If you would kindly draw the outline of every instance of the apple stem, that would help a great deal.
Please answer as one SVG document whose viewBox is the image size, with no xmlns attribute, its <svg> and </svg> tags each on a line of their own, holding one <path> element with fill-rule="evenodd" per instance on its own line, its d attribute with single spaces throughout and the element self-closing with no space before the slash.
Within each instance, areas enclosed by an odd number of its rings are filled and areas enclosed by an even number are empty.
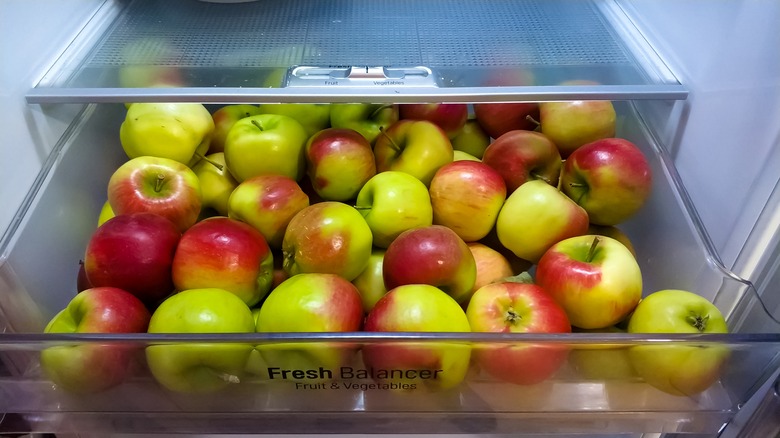
<svg viewBox="0 0 780 438">
<path fill-rule="evenodd" d="M 203 160 L 217 168 L 218 170 L 222 171 L 224 170 L 224 166 L 220 164 L 197 152 L 196 151 L 193 155 L 201 160 Z"/>
<path fill-rule="evenodd" d="M 355 205 L 354 208 L 359 211 L 371 210 L 372 207 L 370 206 L 359 206 Z"/>
<path fill-rule="evenodd" d="M 526 115 L 525 119 L 530 122 L 531 122 L 538 127 L 542 124 L 530 115 Z"/>
<path fill-rule="evenodd" d="M 709 314 L 702 317 L 697 315 L 692 314 L 687 317 L 689 323 L 700 332 L 704 332 L 706 328 L 709 317 Z"/>
<path fill-rule="evenodd" d="M 158 193 L 160 192 L 162 188 L 166 178 L 164 174 L 160 173 L 161 174 L 158 174 L 155 182 L 154 191 Z"/>
<path fill-rule="evenodd" d="M 534 179 L 542 180 L 543 181 L 547 183 L 552 185 L 551 182 L 550 178 L 545 177 L 545 176 L 535 172 L 532 172 L 528 174 Z"/>
<path fill-rule="evenodd" d="M 599 236 L 594 236 L 594 237 L 585 260 L 586 262 L 590 263 L 593 259 L 594 258 L 597 246 L 599 244 L 600 240 Z"/>
<path fill-rule="evenodd" d="M 392 104 L 383 104 L 378 107 L 370 114 L 369 118 L 373 119 L 375 117 L 383 110 L 389 108 L 390 108 L 394 105 Z"/>
<path fill-rule="evenodd" d="M 258 120 L 251 119 L 251 123 L 254 125 L 263 132 L 264 129 Z"/>
<path fill-rule="evenodd" d="M 401 150 L 401 149 L 394 141 L 386 132 L 384 128 L 380 126 L 379 130 L 382 135 L 390 142 L 392 149 L 396 151 L 397 152 Z"/>
</svg>

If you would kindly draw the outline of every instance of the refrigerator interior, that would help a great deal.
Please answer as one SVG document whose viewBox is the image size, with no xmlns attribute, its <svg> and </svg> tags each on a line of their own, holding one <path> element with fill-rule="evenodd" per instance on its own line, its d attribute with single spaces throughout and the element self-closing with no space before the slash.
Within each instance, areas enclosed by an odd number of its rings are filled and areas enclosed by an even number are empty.
<svg viewBox="0 0 780 438">
<path fill-rule="evenodd" d="M 397 415 L 410 419 L 407 431 L 509 433 L 522 423 L 528 432 L 675 433 L 716 434 L 762 386 L 777 367 L 780 300 L 776 284 L 776 220 L 779 126 L 759 122 L 778 118 L 778 57 L 766 56 L 766 45 L 778 36 L 767 22 L 779 12 L 773 2 L 724 2 L 714 9 L 704 2 L 492 2 L 486 16 L 469 19 L 473 2 L 266 2 L 272 12 L 250 13 L 258 4 L 220 5 L 195 2 L 70 2 L 65 5 L 56 2 L 5 2 L 0 18 L 16 29 L 39 15 L 35 3 L 47 10 L 35 24 L 48 30 L 30 41 L 36 49 L 8 76 L 2 115 L 23 129 L 13 129 L 13 147 L 0 148 L 5 176 L 0 195 L 18 208 L 5 210 L 0 225 L 9 224 L 0 251 L 0 284 L 9 297 L 0 310 L 7 338 L 0 340 L 10 375 L 2 375 L 2 411 L 33 413 L 33 428 L 104 433 L 120 429 L 159 432 L 254 432 L 253 419 L 263 418 L 266 432 L 398 432 Z M 367 102 L 560 100 L 573 99 L 614 99 L 621 117 L 620 134 L 639 143 L 652 159 L 657 181 L 651 203 L 625 228 L 641 255 L 646 290 L 674 287 L 692 289 L 716 301 L 738 333 L 721 341 L 733 351 L 720 382 L 698 397 L 670 397 L 633 378 L 607 382 L 583 378 L 570 362 L 550 381 L 530 387 L 510 387 L 484 375 L 471 376 L 465 389 L 403 398 L 361 390 L 327 393 L 325 410 L 291 389 L 260 378 L 215 400 L 210 397 L 186 397 L 161 391 L 141 369 L 131 382 L 89 400 L 55 391 L 42 376 L 34 358 L 44 347 L 71 340 L 24 336 L 38 331 L 71 297 L 59 288 L 73 282 L 73 261 L 79 258 L 105 196 L 105 181 L 124 158 L 116 133 L 124 115 L 124 101 L 200 101 L 212 108 L 232 102 Z M 176 52 L 156 41 L 141 41 L 141 56 L 186 82 L 183 88 L 126 88 L 121 70 L 131 63 L 121 49 L 140 35 L 174 38 Z M 621 351 L 648 343 L 648 339 L 587 335 L 565 340 L 529 337 L 519 341 L 549 343 L 574 348 L 600 343 L 622 344 Z M 427 66 L 433 70 L 405 70 L 411 87 L 393 88 L 394 69 L 383 70 L 383 86 L 366 86 L 367 78 L 352 66 Z M 724 110 L 751 105 L 763 109 L 759 119 L 750 111 L 729 111 L 728 123 L 722 123 Z M 149 339 L 96 339 L 76 342 L 149 343 Z M 335 90 L 322 81 L 323 72 L 347 81 Z M 558 85 L 585 75 L 603 85 Z M 709 7 L 691 31 L 687 13 Z M 300 70 L 302 78 L 287 70 L 294 65 L 330 67 L 326 70 Z M 289 412 L 309 413 L 298 425 L 289 425 Z M 520 42 L 514 31 L 520 19 L 539 18 L 525 23 Z M 3 58 L 19 52 L 3 38 Z M 359 336 L 355 339 L 318 338 L 335 342 L 373 342 Z M 264 29 L 262 50 L 256 47 L 258 26 Z M 584 16 L 593 35 L 580 35 Z M 472 26 L 490 21 L 489 34 Z M 489 345 L 489 340 L 473 338 L 473 345 Z M 158 17 L 174 26 L 155 26 Z M 756 126 L 738 133 L 732 126 Z M 453 32 L 451 20 L 465 24 Z M 419 75 L 436 81 L 416 83 Z M 518 73 L 517 64 L 533 66 Z M 727 68 L 740 63 L 739 74 Z M 442 5 L 454 14 L 440 14 Z"/>
</svg>

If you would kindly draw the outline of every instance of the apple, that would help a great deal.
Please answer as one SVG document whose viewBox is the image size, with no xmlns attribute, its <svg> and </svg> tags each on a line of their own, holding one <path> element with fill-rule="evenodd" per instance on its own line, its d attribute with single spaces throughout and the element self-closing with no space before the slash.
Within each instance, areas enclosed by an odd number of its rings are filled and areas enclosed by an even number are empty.
<svg viewBox="0 0 780 438">
<path fill-rule="evenodd" d="M 547 292 L 538 285 L 507 281 L 501 281 L 480 287 L 470 299 L 466 312 L 470 327 L 475 332 L 514 333 L 571 333 L 571 327 L 566 312 Z M 527 344 L 523 343 L 513 344 L 496 343 L 476 346 L 474 352 L 477 364 L 491 375 L 502 380 L 517 384 L 527 385 L 539 383 L 549 378 L 559 369 L 566 359 L 569 350 L 563 346 Z"/>
<path fill-rule="evenodd" d="M 392 125 L 377 138 L 374 147 L 377 168 L 377 172 L 382 172 L 390 170 L 401 171 L 411 174 L 428 186 L 436 171 L 441 167 L 453 161 L 453 150 L 450 141 L 442 129 L 430 122 L 414 120 L 401 120 Z"/>
<path fill-rule="evenodd" d="M 221 107 L 212 113 L 212 119 L 215 126 L 208 152 L 211 154 L 224 152 L 225 140 L 229 131 L 238 120 L 248 117 L 260 114 L 260 110 L 256 105 L 242 104 L 233 104 Z"/>
<path fill-rule="evenodd" d="M 334 201 L 326 201 L 306 207 L 297 213 L 289 223 L 284 235 L 282 247 L 284 270 L 291 276 L 303 273 L 327 273 L 339 275 L 351 282 L 366 268 L 372 249 L 372 237 L 371 230 L 363 217 L 354 207 Z"/>
<path fill-rule="evenodd" d="M 77 345 L 65 345 L 46 348 L 41 353 L 41 366 L 45 373 L 54 383 L 70 392 L 91 393 L 102 391 L 122 383 L 132 370 L 133 359 L 137 349 L 121 343 L 103 344 L 84 342 Z M 150 314 L 143 303 L 133 295 L 121 289 L 110 287 L 98 287 L 85 290 L 79 293 L 68 303 L 67 307 L 55 315 L 44 329 L 44 333 L 145 333 L 149 324 Z"/>
<path fill-rule="evenodd" d="M 365 137 L 368 142 L 373 145 L 379 135 L 382 129 L 386 129 L 399 120 L 399 112 L 398 105 L 389 104 L 342 103 L 344 104 L 331 104 L 330 119 L 331 128 L 343 128 L 355 130 Z"/>
<path fill-rule="evenodd" d="M 544 102 L 539 104 L 540 115 L 539 113 L 540 131 L 554 142 L 563 158 L 567 157 L 575 150 L 585 144 L 604 138 L 614 137 L 616 114 L 611 101 L 588 100 L 586 101 L 562 101 Z"/>
<path fill-rule="evenodd" d="M 587 211 L 591 222 L 600 225 L 616 225 L 632 217 L 644 204 L 651 192 L 652 184 L 652 171 L 644 154 L 636 145 L 627 140 L 619 138 L 609 138 L 596 141 L 582 146 L 571 154 L 564 164 L 561 176 L 561 187 L 564 192 Z"/>
<path fill-rule="evenodd" d="M 229 132 L 225 140 L 225 160 L 229 171 L 239 183 L 254 176 L 272 174 L 286 176 L 297 181 L 303 177 L 305 169 L 304 149 L 308 136 L 305 130 L 298 121 L 288 116 L 271 114 L 261 114 L 237 120 Z"/>
<path fill-rule="evenodd" d="M 587 212 L 557 189 L 541 180 L 533 180 L 525 183 L 508 196 L 498 216 L 496 223 L 496 233 L 502 245 L 513 252 L 516 256 L 534 263 L 538 262 L 547 249 L 556 243 L 567 238 L 585 234 L 589 225 Z"/>
<path fill-rule="evenodd" d="M 173 259 L 181 234 L 175 225 L 164 217 L 149 213 L 136 213 L 116 216 L 97 228 L 90 238 L 85 251 L 84 266 L 89 283 L 94 287 L 116 287 L 132 293 L 151 308 L 174 290 L 171 272 Z"/>
<path fill-rule="evenodd" d="M 312 135 L 306 143 L 305 150 L 308 177 L 312 184 L 313 188 L 322 199 L 333 201 L 344 201 L 355 199 L 359 191 L 368 180 L 376 174 L 376 165 L 370 143 L 358 132 L 350 129 L 336 128 L 327 128 Z"/>
<path fill-rule="evenodd" d="M 476 161 L 481 162 L 481 159 L 480 159 L 465 152 L 457 150 L 453 150 L 453 161 Z"/>
<path fill-rule="evenodd" d="M 293 333 L 300 332 L 311 333 L 356 332 L 360 330 L 364 314 L 359 292 L 353 284 L 338 275 L 317 273 L 304 273 L 289 278 L 271 292 L 260 308 L 257 318 L 256 329 L 257 333 Z M 337 370 L 352 363 L 357 350 L 356 345 L 344 344 L 310 343 L 268 343 L 256 346 L 267 365 L 270 380 L 282 379 L 281 370 L 301 370 L 315 369 Z M 326 376 L 315 380 L 329 380 L 337 377 L 331 372 L 330 379 Z M 298 380 L 294 377 L 287 380 Z"/>
<path fill-rule="evenodd" d="M 468 120 L 468 105 L 460 103 L 416 103 L 414 104 L 405 104 L 399 105 L 399 111 L 400 119 L 422 120 L 426 120 L 435 124 L 441 128 L 446 134 L 451 139 L 457 136 Z"/>
<path fill-rule="evenodd" d="M 271 248 L 280 249 L 286 228 L 293 217 L 301 210 L 309 205 L 309 198 L 295 181 L 289 177 L 278 175 L 263 175 L 250 178 L 239 184 L 230 195 L 228 202 L 228 217 L 240 220 L 249 224 L 262 233 Z"/>
<path fill-rule="evenodd" d="M 484 130 L 476 119 L 469 119 L 455 136 L 451 140 L 452 145 L 455 152 L 461 151 L 479 159 L 483 157 L 484 152 L 491 142 L 490 136 Z"/>
<path fill-rule="evenodd" d="M 218 288 L 226 290 L 238 296 L 249 306 L 253 306 L 266 296 L 271 289 L 273 273 L 273 256 L 262 234 L 251 226 L 237 220 L 225 217 L 212 217 L 199 222 L 182 234 L 173 259 L 172 276 L 175 288 L 179 290 L 206 288 Z"/>
<path fill-rule="evenodd" d="M 369 259 L 366 267 L 352 282 L 359 292 L 364 312 L 368 313 L 380 298 L 386 294 L 387 290 L 384 284 L 383 269 L 383 261 L 385 253 L 385 249 L 379 248 L 374 248 Z"/>
<path fill-rule="evenodd" d="M 472 242 L 484 238 L 495 225 L 498 215 L 505 201 L 507 192 L 504 180 L 498 172 L 484 163 L 472 161 L 455 161 L 441 167 L 435 174 L 431 181 L 429 190 L 433 212 L 433 223 L 450 227 L 463 241 Z"/>
<path fill-rule="evenodd" d="M 502 135 L 510 131 L 517 130 L 526 130 L 531 131 L 536 128 L 536 124 L 527 117 L 529 116 L 533 119 L 538 119 L 539 115 L 539 104 L 530 102 L 522 102 L 520 103 L 480 103 L 473 106 L 476 119 L 480 125 L 493 139 L 497 139 Z"/>
<path fill-rule="evenodd" d="M 372 376 L 377 382 L 397 384 L 401 389 L 408 388 L 442 390 L 456 387 L 464 380 L 470 365 L 471 348 L 469 344 L 452 341 L 414 343 L 410 341 L 395 343 L 370 343 L 363 346 L 362 352 L 365 366 L 373 371 Z M 469 322 L 463 309 L 452 297 L 434 286 L 422 284 L 411 284 L 397 287 L 391 290 L 379 300 L 366 317 L 363 330 L 367 332 L 444 332 L 459 333 L 470 332 Z M 401 375 L 393 374 L 388 370 L 409 370 Z"/>
<path fill-rule="evenodd" d="M 640 268 L 631 252 L 621 243 L 614 239 L 605 236 L 583 235 L 562 240 L 551 247 L 538 262 L 535 279 L 566 311 L 572 325 L 584 329 L 597 329 L 612 326 L 623 320 L 636 306 L 642 296 L 642 276 Z"/>
<path fill-rule="evenodd" d="M 704 344 L 700 342 L 685 342 L 683 343 L 665 343 L 661 345 L 644 345 L 632 347 L 629 352 L 631 362 L 639 375 L 648 383 L 659 390 L 673 395 L 692 396 L 704 391 L 717 381 L 730 355 L 728 347 L 716 344 Z M 649 294 L 638 304 L 629 321 L 628 333 L 701 334 L 713 334 L 728 333 L 728 326 L 720 310 L 706 298 L 689 291 L 673 289 L 666 289 Z"/>
<path fill-rule="evenodd" d="M 584 379 L 606 381 L 631 381 L 636 380 L 638 376 L 629 358 L 629 348 L 626 344 L 589 344 L 577 345 L 569 354 L 569 362 L 576 373 Z M 610 326 L 605 328 L 592 330 L 576 329 L 575 332 L 595 334 L 608 333 L 625 333 L 626 331 L 616 326 Z"/>
<path fill-rule="evenodd" d="M 129 158 L 148 156 L 167 158 L 188 165 L 193 165 L 207 153 L 214 128 L 214 124 L 211 114 L 201 103 L 144 103 L 132 103 L 127 110 L 125 119 L 120 127 L 120 141 L 125 152 Z"/>
<path fill-rule="evenodd" d="M 372 232 L 374 246 L 385 248 L 401 233 L 412 228 L 423 227 L 432 225 L 433 212 L 428 188 L 417 178 L 407 173 L 398 171 L 386 171 L 377 174 L 366 182 L 358 194 L 355 207 L 361 213 Z"/>
<path fill-rule="evenodd" d="M 110 203 L 106 200 L 100 210 L 98 218 L 97 225 L 99 227 L 109 219 L 115 216 L 115 214 L 111 207 Z"/>
<path fill-rule="evenodd" d="M 171 159 L 148 156 L 143 156 L 127 161 L 114 171 L 108 182 L 108 201 L 113 212 L 117 215 L 146 212 L 153 213 L 168 219 L 177 226 L 180 231 L 184 231 L 197 221 L 202 207 L 200 183 L 196 174 L 187 166 Z"/>
<path fill-rule="evenodd" d="M 588 229 L 587 234 L 598 235 L 610 237 L 620 242 L 626 246 L 636 258 L 636 252 L 630 239 L 622 230 L 614 226 L 610 226 L 590 224 Z"/>
<path fill-rule="evenodd" d="M 211 209 L 223 216 L 228 216 L 228 201 L 231 194 L 238 185 L 238 183 L 227 170 L 223 152 L 208 154 L 207 157 L 208 161 L 202 160 L 192 167 L 193 172 L 197 175 L 200 185 L 201 191 L 202 209 Z M 221 168 L 214 165 L 214 163 L 220 164 Z"/>
<path fill-rule="evenodd" d="M 488 146 L 482 158 L 482 162 L 495 169 L 503 177 L 506 184 L 508 193 L 511 193 L 524 183 L 531 180 L 541 180 L 553 186 L 557 186 L 562 163 L 560 155 L 554 143 L 542 134 L 533 131 L 513 130 L 501 136 Z"/>
<path fill-rule="evenodd" d="M 521 258 L 516 255 L 509 249 L 504 246 L 500 241 L 498 237 L 496 227 L 494 227 L 487 236 L 478 242 L 501 254 L 509 263 L 514 274 L 521 273 L 530 270 L 534 264 L 527 260 Z"/>
<path fill-rule="evenodd" d="M 508 259 L 498 251 L 482 243 L 476 242 L 467 243 L 476 264 L 476 277 L 473 292 L 484 286 L 513 276 L 515 273 Z"/>
<path fill-rule="evenodd" d="M 322 130 L 330 127 L 330 104 L 283 103 L 273 104 L 259 104 L 259 111 L 263 114 L 273 114 L 284 115 L 292 118 L 299 122 L 304 128 L 309 137 Z"/>
<path fill-rule="evenodd" d="M 388 290 L 407 284 L 428 284 L 436 287 L 453 297 L 458 303 L 468 303 L 476 278 L 476 265 L 473 255 L 465 242 L 452 230 L 439 224 L 408 230 L 400 234 L 388 247 L 384 256 L 383 267 L 384 284 Z"/>
<path fill-rule="evenodd" d="M 147 346 L 146 351 L 147 364 L 153 376 L 163 387 L 176 392 L 196 393 L 213 392 L 241 382 L 246 364 L 253 349 L 251 344 L 222 342 L 214 343 L 189 342 L 178 344 L 165 343 Z M 162 302 L 152 315 L 148 330 L 150 334 L 254 333 L 255 327 L 252 312 L 242 300 L 231 292 L 217 288 L 206 288 L 181 291 Z"/>
</svg>

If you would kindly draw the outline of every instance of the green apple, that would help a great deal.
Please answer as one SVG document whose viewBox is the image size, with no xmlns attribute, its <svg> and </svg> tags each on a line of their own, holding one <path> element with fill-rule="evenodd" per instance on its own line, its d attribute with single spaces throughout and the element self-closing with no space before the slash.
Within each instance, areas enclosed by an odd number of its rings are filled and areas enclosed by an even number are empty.
<svg viewBox="0 0 780 438">
<path fill-rule="evenodd" d="M 253 346 L 249 344 L 233 343 L 190 343 L 150 345 L 146 350 L 147 363 L 153 376 L 164 387 L 175 392 L 212 392 L 240 382 Z M 149 333 L 253 333 L 255 329 L 254 319 L 251 311 L 241 298 L 226 290 L 214 288 L 183 290 L 162 302 L 152 315 L 148 330 Z"/>
<path fill-rule="evenodd" d="M 636 380 L 638 376 L 631 363 L 629 356 L 629 346 L 616 344 L 589 344 L 587 345 L 577 345 L 570 351 L 569 362 L 576 373 L 583 378 L 589 380 L 614 381 L 625 381 Z M 601 329 L 578 329 L 574 332 L 595 334 L 604 333 L 625 333 L 625 331 L 615 326 L 611 326 Z"/>
<path fill-rule="evenodd" d="M 501 244 L 520 258 L 536 263 L 548 248 L 566 238 L 585 234 L 588 228 L 588 215 L 583 209 L 556 188 L 541 180 L 531 180 L 520 185 L 506 200 L 499 213 L 496 223 L 496 231 Z"/>
<path fill-rule="evenodd" d="M 543 102 L 539 104 L 540 116 L 540 131 L 554 142 L 564 159 L 582 145 L 604 138 L 615 137 L 616 114 L 611 101 L 588 100 L 586 101 L 563 101 Z"/>
<path fill-rule="evenodd" d="M 125 119 L 120 127 L 120 141 L 125 152 L 130 159 L 142 156 L 151 156 L 171 159 L 187 165 L 193 165 L 207 153 L 214 128 L 214 124 L 211 114 L 201 103 L 133 103 L 128 108 Z"/>
<path fill-rule="evenodd" d="M 717 381 L 730 354 L 728 347 L 716 344 L 707 345 L 689 343 L 635 346 L 628 352 L 631 362 L 639 375 L 649 384 L 662 391 L 673 395 L 691 396 L 703 392 Z M 670 289 L 650 293 L 638 304 L 629 321 L 628 333 L 703 334 L 728 333 L 728 326 L 720 310 L 709 300 L 690 291 Z"/>
<path fill-rule="evenodd" d="M 208 208 L 212 209 L 222 216 L 228 216 L 228 201 L 230 196 L 234 189 L 238 186 L 238 182 L 234 179 L 227 169 L 223 152 L 208 154 L 206 158 L 210 161 L 202 160 L 192 167 L 200 182 L 201 192 L 202 208 Z M 213 163 L 220 164 L 221 168 L 214 165 Z"/>
<path fill-rule="evenodd" d="M 386 104 L 345 103 L 347 104 L 331 104 L 330 121 L 331 127 L 352 129 L 358 132 L 362 135 L 373 145 L 375 141 L 380 134 L 381 130 L 386 129 L 399 120 L 399 109 L 397 105 Z"/>
<path fill-rule="evenodd" d="M 379 248 L 374 248 L 369 258 L 367 267 L 351 282 L 356 286 L 359 291 L 364 311 L 368 313 L 380 298 L 386 294 L 387 290 L 384 283 L 383 272 L 383 261 L 386 250 Z"/>
<path fill-rule="evenodd" d="M 97 225 L 99 227 L 108 220 L 114 217 L 115 214 L 109 202 L 105 201 L 99 213 Z"/>
<path fill-rule="evenodd" d="M 428 187 L 437 170 L 443 166 L 453 161 L 454 154 L 451 143 L 445 132 L 435 124 L 429 121 L 405 119 L 395 123 L 382 133 L 377 139 L 374 146 L 374 151 L 378 172 L 393 170 L 409 173 L 419 179 Z"/>
<path fill-rule="evenodd" d="M 279 103 L 281 104 L 261 104 L 259 108 L 260 114 L 276 114 L 288 116 L 296 120 L 303 126 L 309 137 L 320 131 L 330 126 L 330 104 Z"/>
<path fill-rule="evenodd" d="M 427 187 L 418 179 L 408 173 L 397 171 L 386 171 L 376 175 L 367 181 L 358 194 L 355 208 L 362 214 L 371 230 L 373 237 L 373 245 L 385 249 L 399 234 L 409 229 L 428 226 L 432 225 L 433 212 L 429 193 Z"/>
<path fill-rule="evenodd" d="M 244 118 L 236 122 L 230 130 L 225 141 L 225 161 L 230 172 L 239 183 L 254 176 L 272 174 L 287 176 L 297 181 L 303 177 L 305 169 L 304 147 L 308 137 L 305 130 L 300 123 L 288 116 L 269 114 L 261 114 Z"/>
<path fill-rule="evenodd" d="M 453 155 L 453 161 L 480 161 L 482 160 L 478 158 L 465 152 L 458 150 L 454 150 Z"/>
<path fill-rule="evenodd" d="M 454 150 L 464 152 L 480 160 L 490 143 L 490 136 L 484 130 L 476 119 L 469 119 L 466 123 L 451 141 Z"/>
<path fill-rule="evenodd" d="M 255 105 L 243 104 L 236 104 L 234 105 L 226 105 L 216 110 L 212 115 L 215 127 L 209 149 L 209 154 L 224 152 L 225 140 L 229 131 L 237 120 L 255 115 L 260 114 L 259 108 Z"/>
<path fill-rule="evenodd" d="M 282 243 L 283 265 L 285 272 L 292 276 L 302 273 L 327 273 L 339 275 L 351 282 L 366 268 L 372 249 L 372 237 L 371 230 L 363 217 L 355 208 L 343 203 L 332 201 L 325 201 L 305 207 L 294 216 L 287 226 Z"/>
</svg>

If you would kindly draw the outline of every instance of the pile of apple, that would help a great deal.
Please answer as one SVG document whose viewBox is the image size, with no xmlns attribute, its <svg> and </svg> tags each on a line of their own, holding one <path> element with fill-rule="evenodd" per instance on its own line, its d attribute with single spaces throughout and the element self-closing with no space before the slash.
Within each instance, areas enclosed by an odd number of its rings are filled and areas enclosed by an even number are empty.
<svg viewBox="0 0 780 438">
<path fill-rule="evenodd" d="M 86 247 L 75 299 L 47 325 L 46 332 L 152 333 L 423 332 L 569 333 L 576 330 L 678 333 L 726 332 L 726 325 L 717 308 L 699 295 L 679 290 L 659 291 L 642 300 L 642 276 L 630 242 L 615 226 L 637 214 L 652 191 L 651 169 L 641 150 L 629 140 L 615 137 L 615 110 L 609 101 L 473 104 L 473 119 L 466 104 L 325 104 L 227 105 L 210 112 L 204 105 L 187 103 L 138 103 L 130 105 L 118 136 L 129 160 L 116 169 L 107 184 L 107 201 Z M 254 376 L 311 383 L 340 370 L 352 377 L 357 346 L 312 344 L 193 344 L 148 346 L 145 350 L 147 367 L 161 385 L 175 391 L 211 391 Z M 570 347 L 510 344 L 469 345 L 452 342 L 369 344 L 359 349 L 363 374 L 393 389 L 457 387 L 472 365 L 498 379 L 520 384 L 535 384 L 552 376 L 566 359 Z M 716 348 L 638 346 L 631 350 L 632 363 L 640 377 L 667 392 L 687 395 L 705 390 L 715 379 L 726 352 Z M 52 347 L 43 352 L 42 365 L 54 382 L 74 391 L 99 391 L 121 383 L 129 371 L 128 349 L 117 346 Z M 700 359 L 712 364 L 710 376 L 689 364 Z"/>
</svg>

